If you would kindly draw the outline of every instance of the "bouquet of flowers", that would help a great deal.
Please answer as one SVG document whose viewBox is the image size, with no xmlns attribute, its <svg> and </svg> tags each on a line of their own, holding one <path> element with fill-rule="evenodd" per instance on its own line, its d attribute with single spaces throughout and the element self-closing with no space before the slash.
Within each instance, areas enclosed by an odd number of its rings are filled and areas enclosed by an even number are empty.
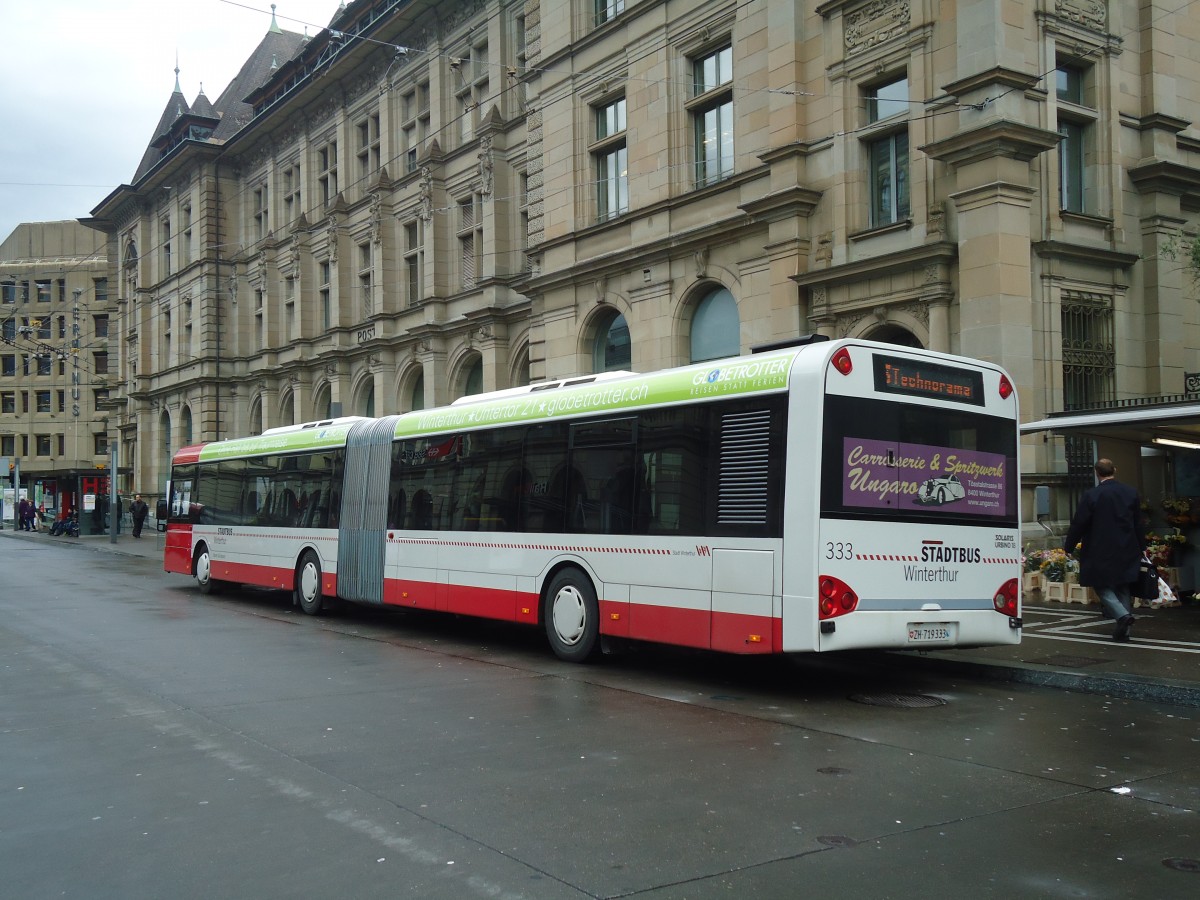
<svg viewBox="0 0 1200 900">
<path fill-rule="evenodd" d="M 1049 582 L 1061 583 L 1067 580 L 1068 575 L 1078 573 L 1078 563 L 1074 558 L 1069 556 L 1061 549 L 1042 550 L 1042 561 L 1039 568 L 1044 578 Z"/>
<path fill-rule="evenodd" d="M 1160 535 L 1154 532 L 1147 533 L 1147 544 L 1146 555 L 1157 567 L 1166 567 L 1171 565 L 1172 558 L 1175 550 L 1186 544 L 1187 538 L 1177 530 L 1171 533 Z"/>
</svg>

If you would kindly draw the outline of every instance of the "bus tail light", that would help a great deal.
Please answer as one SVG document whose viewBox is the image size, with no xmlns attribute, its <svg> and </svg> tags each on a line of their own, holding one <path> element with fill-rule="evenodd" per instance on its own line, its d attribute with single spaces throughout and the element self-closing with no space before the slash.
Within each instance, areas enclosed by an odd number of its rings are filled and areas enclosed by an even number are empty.
<svg viewBox="0 0 1200 900">
<path fill-rule="evenodd" d="M 849 375 L 853 369 L 853 363 L 847 348 L 843 347 L 834 354 L 831 360 L 832 365 L 841 375 Z"/>
<path fill-rule="evenodd" d="M 993 601 L 996 611 L 1010 617 L 1016 617 L 1018 610 L 1019 580 L 1014 578 L 1005 582 L 994 595 Z"/>
<path fill-rule="evenodd" d="M 1008 399 L 1012 394 L 1014 390 L 1013 386 L 1007 376 L 1002 374 L 999 383 L 999 394 L 1002 399 Z"/>
<path fill-rule="evenodd" d="M 835 577 L 823 575 L 819 577 L 819 619 L 823 620 L 830 619 L 847 614 L 855 610 L 859 601 L 859 597 L 846 583 Z"/>
</svg>

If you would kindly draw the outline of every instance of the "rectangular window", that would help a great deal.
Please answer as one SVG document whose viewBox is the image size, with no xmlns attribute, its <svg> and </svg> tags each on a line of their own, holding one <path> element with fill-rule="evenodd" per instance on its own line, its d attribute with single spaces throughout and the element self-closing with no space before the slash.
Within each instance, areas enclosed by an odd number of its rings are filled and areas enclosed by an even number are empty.
<svg viewBox="0 0 1200 900">
<path fill-rule="evenodd" d="M 94 439 L 93 456 L 102 456 L 108 454 L 108 438 L 106 433 L 98 433 L 93 435 Z"/>
<path fill-rule="evenodd" d="M 414 306 L 419 304 L 423 297 L 423 249 L 422 245 L 423 227 L 423 221 L 419 219 L 405 224 L 404 228 L 405 240 L 405 270 L 407 290 L 407 301 L 409 306 Z"/>
<path fill-rule="evenodd" d="M 871 226 L 877 227 L 908 219 L 910 208 L 908 182 L 908 133 L 904 131 L 880 139 L 869 144 L 871 184 Z"/>
<path fill-rule="evenodd" d="M 161 259 L 163 272 L 162 273 L 164 277 L 172 274 L 172 261 L 171 242 L 172 232 L 171 223 L 169 218 L 163 218 L 160 223 L 160 235 Z"/>
<path fill-rule="evenodd" d="M 50 390 L 39 390 L 35 392 L 35 408 L 37 413 L 48 413 L 52 411 L 52 395 Z"/>
<path fill-rule="evenodd" d="M 695 186 L 702 187 L 713 184 L 730 177 L 734 170 L 733 102 L 732 85 L 732 48 L 728 46 L 692 60 L 693 98 L 687 106 L 691 118 L 694 142 Z"/>
<path fill-rule="evenodd" d="M 379 170 L 380 166 L 380 118 L 378 114 L 372 114 L 357 125 L 358 148 L 357 155 L 359 166 L 359 178 L 364 180 Z"/>
<path fill-rule="evenodd" d="M 328 332 L 332 323 L 331 300 L 331 264 L 326 261 L 319 264 L 320 275 L 319 300 L 322 330 Z"/>
<path fill-rule="evenodd" d="M 595 22 L 597 26 L 601 25 L 609 21 L 625 10 L 625 0 L 594 0 L 595 10 Z"/>
<path fill-rule="evenodd" d="M 94 333 L 96 337 L 107 337 L 109 333 L 109 319 L 108 315 L 93 315 L 94 327 Z"/>
<path fill-rule="evenodd" d="M 597 191 L 597 218 L 603 221 L 627 213 L 629 208 L 628 173 L 628 152 L 626 140 L 626 99 L 622 97 L 594 109 L 595 123 L 595 139 L 591 151 L 595 164 Z"/>
<path fill-rule="evenodd" d="M 108 299 L 107 292 L 107 278 L 93 278 L 93 294 L 94 298 L 97 303 L 106 303 Z"/>
<path fill-rule="evenodd" d="M 0 455 L 11 457 L 16 455 L 15 450 L 15 436 L 11 435 L 0 436 Z"/>
<path fill-rule="evenodd" d="M 93 369 L 96 374 L 100 375 L 104 375 L 108 374 L 108 352 L 93 353 Z"/>
<path fill-rule="evenodd" d="M 11 391 L 0 392 L 0 413 L 16 413 L 16 397 L 15 392 Z"/>
<path fill-rule="evenodd" d="M 358 270 L 359 305 L 364 319 L 373 314 L 374 310 L 373 299 L 373 261 L 372 244 L 368 242 L 359 245 L 358 250 L 359 261 Z"/>
<path fill-rule="evenodd" d="M 469 290 L 476 286 L 479 273 L 479 256 L 482 243 L 482 217 L 476 214 L 482 205 L 482 196 L 473 195 L 459 202 L 459 223 L 458 236 L 460 247 L 460 272 L 462 289 Z"/>
<path fill-rule="evenodd" d="M 15 354 L 4 354 L 0 356 L 0 376 L 5 376 L 14 377 L 16 374 L 16 358 Z"/>
<path fill-rule="evenodd" d="M 488 60 L 488 45 L 485 41 L 468 49 L 465 56 L 451 61 L 451 67 L 457 74 L 452 76 L 452 83 L 456 83 L 456 96 L 462 113 L 459 117 L 460 131 L 460 138 L 464 141 L 470 140 L 480 119 L 480 113 L 484 100 L 489 96 L 490 78 L 490 68 Z"/>
<path fill-rule="evenodd" d="M 15 282 L 10 281 L 6 281 L 0 284 L 0 303 L 7 304 L 15 304 L 16 300 L 17 286 Z"/>
<path fill-rule="evenodd" d="M 48 353 L 36 354 L 36 370 L 38 375 L 52 375 L 52 356 Z"/>
<path fill-rule="evenodd" d="M 47 279 L 43 280 L 38 280 L 35 282 L 36 296 L 37 303 L 49 303 L 51 300 L 51 281 Z"/>
<path fill-rule="evenodd" d="M 182 207 L 180 219 L 181 223 L 179 249 L 179 260 L 181 267 L 187 266 L 192 260 L 192 240 L 193 236 L 192 219 L 192 208 L 189 204 Z"/>
<path fill-rule="evenodd" d="M 56 393 L 56 404 L 58 412 L 65 412 L 66 408 L 66 394 L 65 390 L 58 390 Z"/>
<path fill-rule="evenodd" d="M 267 236 L 270 230 L 269 221 L 269 194 L 267 186 L 263 181 L 253 192 L 253 210 L 254 232 L 255 239 L 260 240 Z"/>
<path fill-rule="evenodd" d="M 36 455 L 40 457 L 49 457 L 51 454 L 51 436 L 47 434 L 40 434 L 36 436 Z"/>
<path fill-rule="evenodd" d="M 331 141 L 317 150 L 317 165 L 318 183 L 321 202 L 326 205 L 332 202 L 338 193 L 337 162 L 337 141 Z"/>
<path fill-rule="evenodd" d="M 908 115 L 909 111 L 909 83 L 906 75 L 871 87 L 866 91 L 867 117 L 870 124 L 895 120 L 897 124 L 881 126 L 878 130 L 872 129 L 866 141 L 870 203 L 870 227 L 880 227 L 905 220 L 910 216 Z"/>
<path fill-rule="evenodd" d="M 51 339 L 53 332 L 53 327 L 52 316 L 46 314 L 34 320 L 36 324 L 36 337 L 41 340 L 47 340 Z"/>
<path fill-rule="evenodd" d="M 290 223 L 296 219 L 302 211 L 301 198 L 301 191 L 300 168 L 299 164 L 293 164 L 284 168 L 282 176 L 283 207 L 285 221 Z"/>
<path fill-rule="evenodd" d="M 1059 200 L 1061 210 L 1079 213 L 1088 212 L 1087 181 L 1088 147 L 1098 115 L 1088 102 L 1088 69 L 1069 63 L 1060 63 L 1055 73 L 1055 96 L 1057 103 L 1057 130 L 1060 136 L 1059 153 Z"/>
</svg>

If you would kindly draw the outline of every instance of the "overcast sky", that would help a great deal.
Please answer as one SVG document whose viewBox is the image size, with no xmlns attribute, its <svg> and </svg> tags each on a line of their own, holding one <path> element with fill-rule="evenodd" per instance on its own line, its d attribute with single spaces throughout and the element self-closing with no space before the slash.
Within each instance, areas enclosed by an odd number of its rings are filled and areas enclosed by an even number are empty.
<svg viewBox="0 0 1200 900">
<path fill-rule="evenodd" d="M 6 239 L 20 222 L 84 218 L 118 185 L 130 182 L 174 87 L 177 52 L 180 88 L 188 104 L 193 103 L 201 87 L 214 103 L 271 26 L 271 0 L 15 0 L 0 0 L 0 34 L 5 35 L 0 67 L 0 242 Z M 283 30 L 314 35 L 329 24 L 341 0 L 275 0 L 277 21 Z"/>
</svg>

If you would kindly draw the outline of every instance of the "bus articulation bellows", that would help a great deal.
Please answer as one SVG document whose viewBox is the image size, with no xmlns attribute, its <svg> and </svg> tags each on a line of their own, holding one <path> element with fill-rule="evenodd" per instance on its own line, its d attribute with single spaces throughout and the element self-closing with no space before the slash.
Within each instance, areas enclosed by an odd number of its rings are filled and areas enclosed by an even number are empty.
<svg viewBox="0 0 1200 900">
<path fill-rule="evenodd" d="M 174 455 L 168 503 L 165 570 L 195 576 L 203 593 L 230 583 L 284 589 L 311 615 L 338 601 L 452 612 L 540 626 L 557 656 L 575 662 L 593 657 L 604 638 L 621 638 L 738 653 L 796 653 L 858 648 L 920 648 L 1017 643 L 1021 634 L 1017 398 L 1007 374 L 989 363 L 921 350 L 854 340 L 817 342 L 647 374 L 610 373 L 462 398 L 450 406 L 373 419 L 350 417 L 271 429 L 260 435 L 183 448 Z"/>
</svg>

